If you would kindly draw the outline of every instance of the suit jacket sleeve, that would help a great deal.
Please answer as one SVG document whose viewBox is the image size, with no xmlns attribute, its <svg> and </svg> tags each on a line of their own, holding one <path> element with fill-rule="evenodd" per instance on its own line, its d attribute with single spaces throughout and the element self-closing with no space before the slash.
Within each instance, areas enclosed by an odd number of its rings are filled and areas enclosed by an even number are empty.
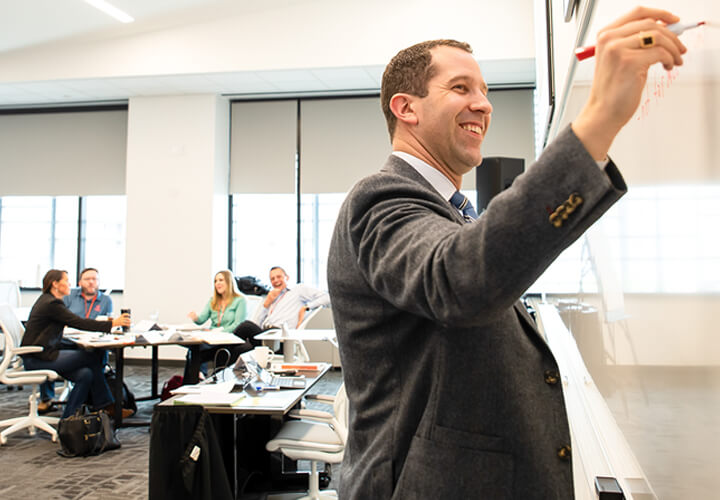
<svg viewBox="0 0 720 500">
<path fill-rule="evenodd" d="M 57 300 L 48 303 L 48 315 L 57 322 L 80 330 L 110 332 L 112 328 L 112 321 L 100 321 L 92 319 L 87 319 L 77 315 L 68 309 L 63 302 Z"/>
<path fill-rule="evenodd" d="M 346 221 L 357 263 L 370 287 L 397 308 L 448 325 L 477 325 L 492 321 L 515 302 L 562 251 L 574 241 L 626 191 L 626 187 L 614 164 L 608 164 L 605 171 L 600 169 L 568 127 L 528 170 L 516 179 L 512 186 L 494 198 L 480 218 L 471 224 L 463 224 L 456 210 L 412 169 L 396 157 L 390 160 L 403 165 L 363 180 L 348 199 L 351 220 Z M 572 199 L 572 210 L 559 226 L 550 221 L 550 216 L 567 205 Z M 408 176 L 417 178 L 417 182 L 408 182 Z"/>
</svg>

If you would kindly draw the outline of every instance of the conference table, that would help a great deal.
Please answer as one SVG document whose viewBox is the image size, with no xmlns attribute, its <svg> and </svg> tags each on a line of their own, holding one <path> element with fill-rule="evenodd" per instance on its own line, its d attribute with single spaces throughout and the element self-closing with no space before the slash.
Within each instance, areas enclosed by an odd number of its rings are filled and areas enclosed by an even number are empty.
<svg viewBox="0 0 720 500">
<path fill-rule="evenodd" d="M 198 382 L 200 367 L 199 347 L 203 344 L 217 345 L 240 344 L 245 343 L 242 339 L 231 333 L 220 331 L 178 328 L 168 325 L 164 330 L 152 331 L 132 331 L 127 332 L 115 331 L 110 333 L 100 332 L 88 332 L 69 328 L 65 329 L 64 337 L 85 349 L 105 349 L 114 351 L 116 377 L 114 387 L 111 387 L 115 401 L 115 427 L 139 425 L 148 425 L 148 422 L 130 421 L 124 424 L 122 416 L 123 387 L 124 373 L 124 349 L 128 347 L 148 347 L 152 348 L 151 369 L 151 395 L 136 398 L 136 402 L 157 399 L 161 396 L 158 391 L 158 373 L 159 347 L 166 345 L 182 345 L 191 350 L 192 354 L 187 383 L 194 384 Z"/>
<path fill-rule="evenodd" d="M 255 385 L 246 378 L 242 377 L 240 371 L 230 367 L 218 373 L 217 384 L 230 383 L 233 387 L 232 392 L 238 394 L 238 401 L 232 405 L 213 405 L 211 398 L 201 406 L 214 417 L 215 424 L 231 485 L 237 498 L 241 484 L 246 484 L 250 490 L 264 491 L 307 487 L 307 474 L 296 474 L 287 463 L 273 461 L 270 453 L 265 449 L 265 445 L 277 432 L 291 410 L 299 405 L 302 399 L 330 368 L 332 364 L 319 362 L 310 364 L 317 369 L 297 371 L 307 381 L 303 389 L 256 390 Z M 157 406 L 177 406 L 176 402 L 183 395 L 177 395 L 161 403 Z M 206 380 L 197 387 L 212 385 L 212 381 Z M 241 356 L 245 358 L 250 352 Z M 250 478 L 254 479 L 249 486 Z"/>
</svg>

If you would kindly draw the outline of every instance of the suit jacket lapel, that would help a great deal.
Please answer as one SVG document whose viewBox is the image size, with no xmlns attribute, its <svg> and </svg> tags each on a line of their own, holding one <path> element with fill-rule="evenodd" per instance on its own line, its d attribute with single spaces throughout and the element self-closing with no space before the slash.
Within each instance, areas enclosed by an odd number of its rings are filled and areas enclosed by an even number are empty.
<svg viewBox="0 0 720 500">
<path fill-rule="evenodd" d="M 535 333 L 543 342 L 543 343 L 547 344 L 546 340 L 539 330 L 535 321 L 529 313 L 526 308 L 520 300 L 519 300 L 514 303 L 514 307 L 518 315 L 521 319 L 521 322 L 524 322 L 529 330 Z"/>
<path fill-rule="evenodd" d="M 394 155 L 390 155 L 383 169 L 389 171 L 407 178 L 422 185 L 430 193 L 439 199 L 444 201 L 447 206 L 448 212 L 458 223 L 462 224 L 466 223 L 464 218 L 456 208 L 451 204 L 449 200 L 445 200 L 439 192 L 416 170 L 404 160 Z"/>
<path fill-rule="evenodd" d="M 431 184 L 411 166 L 406 162 L 397 156 L 391 155 L 384 166 L 383 169 L 405 177 L 412 181 L 420 184 L 428 190 L 428 192 L 442 200 L 444 199 Z M 547 341 L 538 329 L 534 320 L 520 300 L 514 303 L 515 311 L 521 319 L 526 325 L 528 330 L 533 332 L 547 346 Z M 467 224 L 458 210 L 450 204 L 449 200 L 444 200 L 448 210 L 446 211 L 461 225 Z"/>
</svg>

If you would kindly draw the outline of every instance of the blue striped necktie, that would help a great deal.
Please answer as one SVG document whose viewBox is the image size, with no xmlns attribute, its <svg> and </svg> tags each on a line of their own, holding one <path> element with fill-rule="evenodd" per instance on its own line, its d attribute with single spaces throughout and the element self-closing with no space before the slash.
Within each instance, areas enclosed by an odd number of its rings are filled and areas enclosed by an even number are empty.
<svg viewBox="0 0 720 500">
<path fill-rule="evenodd" d="M 468 198 L 458 191 L 456 191 L 451 197 L 450 201 L 455 207 L 461 211 L 466 222 L 471 222 L 476 219 L 477 219 L 478 215 L 475 209 L 471 203 Z"/>
</svg>

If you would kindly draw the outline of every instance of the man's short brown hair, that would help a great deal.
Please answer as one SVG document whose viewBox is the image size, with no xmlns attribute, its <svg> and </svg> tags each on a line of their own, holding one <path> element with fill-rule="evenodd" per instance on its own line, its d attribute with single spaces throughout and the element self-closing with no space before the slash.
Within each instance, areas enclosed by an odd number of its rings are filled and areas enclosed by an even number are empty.
<svg viewBox="0 0 720 500">
<path fill-rule="evenodd" d="M 428 82 L 434 75 L 431 50 L 438 46 L 446 46 L 458 48 L 472 54 L 472 49 L 469 44 L 449 39 L 440 39 L 422 42 L 402 50 L 391 59 L 383 74 L 380 99 L 383 112 L 385 116 L 391 140 L 393 140 L 397 119 L 390 109 L 390 100 L 396 93 L 405 93 L 424 98 L 428 93 Z"/>
</svg>

